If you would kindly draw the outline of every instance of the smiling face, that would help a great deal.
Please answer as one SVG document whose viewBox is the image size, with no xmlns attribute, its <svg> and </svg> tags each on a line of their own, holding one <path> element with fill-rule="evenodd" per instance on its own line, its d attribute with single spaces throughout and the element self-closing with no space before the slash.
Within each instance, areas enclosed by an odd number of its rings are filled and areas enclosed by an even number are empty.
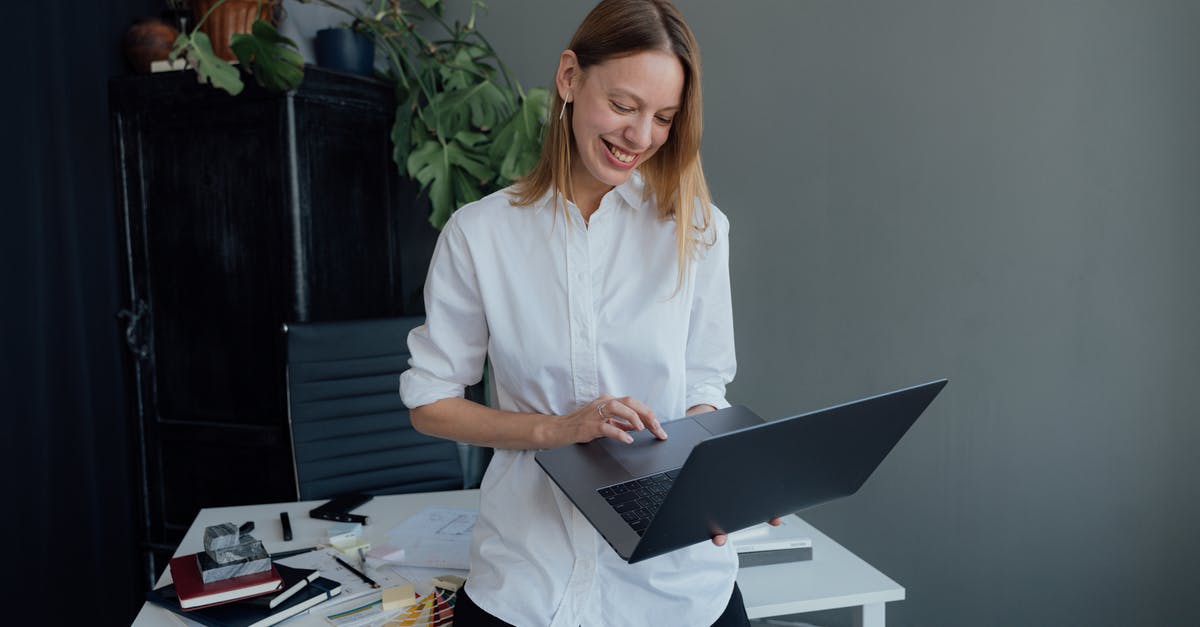
<svg viewBox="0 0 1200 627">
<path fill-rule="evenodd" d="M 626 181 L 635 168 L 649 159 L 668 139 L 674 117 L 680 109 L 684 83 L 684 70 L 677 57 L 668 52 L 653 50 L 610 59 L 582 70 L 572 51 L 563 52 L 557 82 L 560 95 L 572 102 L 572 182 L 576 196 L 573 200 L 587 214 L 594 210 L 603 194 Z"/>
</svg>

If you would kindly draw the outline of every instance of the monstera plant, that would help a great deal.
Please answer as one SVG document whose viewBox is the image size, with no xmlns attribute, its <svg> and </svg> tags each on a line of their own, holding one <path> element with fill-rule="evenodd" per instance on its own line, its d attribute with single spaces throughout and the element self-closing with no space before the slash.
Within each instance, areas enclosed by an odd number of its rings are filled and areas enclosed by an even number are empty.
<svg viewBox="0 0 1200 627">
<path fill-rule="evenodd" d="M 391 134 L 394 149 L 393 158 L 402 176 L 414 178 L 431 200 L 430 222 L 440 229 L 456 208 L 503 187 L 530 170 L 538 159 L 548 94 L 544 88 L 525 90 L 513 79 L 487 39 L 476 28 L 477 11 L 485 5 L 472 0 L 466 21 L 447 21 L 443 0 L 418 0 L 410 3 L 397 0 L 298 0 L 303 3 L 323 5 L 342 12 L 374 40 L 385 67 L 380 76 L 394 85 L 397 107 Z M 267 89 L 284 90 L 298 86 L 303 78 L 303 60 L 292 41 L 279 34 L 271 24 L 258 19 L 249 33 L 234 35 L 230 43 L 242 67 Z M 182 34 L 176 43 L 174 56 L 186 55 L 201 80 L 235 95 L 243 89 L 239 69 L 215 56 L 209 39 L 199 29 L 204 19 L 189 33 Z"/>
</svg>

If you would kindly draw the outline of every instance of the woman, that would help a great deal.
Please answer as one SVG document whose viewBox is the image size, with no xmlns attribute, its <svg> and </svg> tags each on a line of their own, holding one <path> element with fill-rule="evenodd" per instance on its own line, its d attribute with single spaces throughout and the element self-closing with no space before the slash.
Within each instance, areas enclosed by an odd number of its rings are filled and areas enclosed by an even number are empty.
<svg viewBox="0 0 1200 627">
<path fill-rule="evenodd" d="M 607 437 L 631 443 L 628 431 L 646 429 L 665 439 L 659 420 L 726 407 L 725 390 L 735 371 L 728 265 L 728 221 L 710 202 L 699 159 L 701 132 L 700 65 L 696 40 L 669 0 L 604 0 L 585 18 L 559 62 L 549 125 L 540 162 L 519 184 L 459 209 L 445 226 L 432 259 L 426 290 L 427 323 L 410 334 L 411 368 L 401 376 L 401 392 L 415 427 L 425 433 L 497 449 L 482 482 L 480 514 L 473 537 L 470 574 L 456 605 L 455 625 L 637 625 L 654 620 L 665 625 L 749 624 L 734 582 L 738 560 L 723 537 L 631 565 L 620 559 L 534 462 L 534 451 Z M 497 410 L 462 399 L 464 387 L 480 380 L 485 358 L 491 361 Z"/>
</svg>

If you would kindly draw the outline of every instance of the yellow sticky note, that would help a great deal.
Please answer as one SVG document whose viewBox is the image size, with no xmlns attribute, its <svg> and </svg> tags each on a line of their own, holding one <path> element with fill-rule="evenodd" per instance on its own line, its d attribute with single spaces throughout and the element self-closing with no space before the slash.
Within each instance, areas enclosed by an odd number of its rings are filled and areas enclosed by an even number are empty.
<svg viewBox="0 0 1200 627">
<path fill-rule="evenodd" d="M 465 579 L 459 576 L 448 574 L 432 578 L 432 583 L 434 587 L 445 590 L 449 592 L 455 592 L 465 583 Z"/>
<path fill-rule="evenodd" d="M 436 604 L 436 596 L 432 594 L 424 596 L 405 612 L 401 615 L 386 624 L 389 627 L 409 627 L 431 625 L 434 623 L 434 616 Z"/>
<path fill-rule="evenodd" d="M 409 583 L 383 589 L 382 596 L 383 609 L 386 611 L 400 609 L 413 605 L 416 601 L 416 597 L 413 585 Z"/>
</svg>

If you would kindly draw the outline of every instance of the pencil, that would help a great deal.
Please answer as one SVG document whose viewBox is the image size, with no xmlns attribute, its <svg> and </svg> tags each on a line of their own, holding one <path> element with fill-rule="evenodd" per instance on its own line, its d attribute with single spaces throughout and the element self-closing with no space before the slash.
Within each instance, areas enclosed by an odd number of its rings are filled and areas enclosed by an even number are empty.
<svg viewBox="0 0 1200 627">
<path fill-rule="evenodd" d="M 376 589 L 380 588 L 380 585 L 365 574 L 341 559 L 340 557 L 334 556 L 334 559 L 342 566 L 355 574 L 367 584 L 371 585 L 371 587 Z"/>
</svg>

